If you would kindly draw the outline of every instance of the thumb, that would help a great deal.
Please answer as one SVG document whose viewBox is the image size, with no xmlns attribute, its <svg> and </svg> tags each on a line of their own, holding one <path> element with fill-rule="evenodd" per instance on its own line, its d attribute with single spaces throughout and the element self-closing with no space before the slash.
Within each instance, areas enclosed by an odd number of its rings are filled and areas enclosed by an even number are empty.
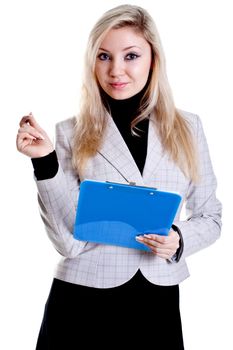
<svg viewBox="0 0 233 350">
<path fill-rule="evenodd" d="M 37 122 L 32 113 L 29 113 L 29 114 L 23 117 L 20 122 L 20 127 L 22 127 L 25 123 L 28 124 L 33 127 L 39 131 L 43 131 L 43 130 Z"/>
</svg>

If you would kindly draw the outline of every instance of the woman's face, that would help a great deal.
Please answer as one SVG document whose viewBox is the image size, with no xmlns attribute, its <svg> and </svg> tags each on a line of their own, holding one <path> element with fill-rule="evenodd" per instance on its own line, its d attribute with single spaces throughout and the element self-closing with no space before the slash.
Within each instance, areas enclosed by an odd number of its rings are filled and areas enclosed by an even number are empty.
<svg viewBox="0 0 233 350">
<path fill-rule="evenodd" d="M 113 98 L 119 100 L 126 99 L 136 94 L 142 90 L 148 79 L 152 61 L 151 47 L 144 37 L 130 27 L 125 27 L 123 28 L 110 30 L 102 42 L 99 49 L 96 60 L 95 71 L 98 82 L 104 91 Z"/>
</svg>

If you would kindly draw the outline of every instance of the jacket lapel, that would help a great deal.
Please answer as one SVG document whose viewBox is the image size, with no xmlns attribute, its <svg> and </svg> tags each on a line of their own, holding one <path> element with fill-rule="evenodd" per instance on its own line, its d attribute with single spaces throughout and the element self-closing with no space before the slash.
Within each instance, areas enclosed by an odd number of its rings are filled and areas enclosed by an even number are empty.
<svg viewBox="0 0 233 350">
<path fill-rule="evenodd" d="M 103 143 L 98 152 L 101 155 L 122 175 L 122 181 L 124 178 L 126 182 L 134 182 L 138 185 L 143 185 L 143 180 L 140 172 L 126 144 L 119 131 L 112 118 L 109 115 L 105 131 L 105 135 Z"/>
<path fill-rule="evenodd" d="M 143 174 L 142 176 L 126 144 L 112 118 L 109 115 L 105 131 L 105 135 L 103 143 L 98 152 L 101 155 L 122 175 L 122 181 L 124 178 L 126 182 L 134 182 L 138 185 L 144 185 L 150 182 L 150 179 L 154 177 L 155 172 L 160 162 L 163 157 L 163 148 L 158 135 L 156 128 L 156 124 L 154 120 L 150 118 L 148 134 L 148 138 L 147 155 L 144 168 Z"/>
<path fill-rule="evenodd" d="M 154 179 L 156 171 L 158 167 L 160 162 L 164 156 L 163 146 L 162 146 L 156 125 L 156 121 L 155 120 L 151 118 L 149 123 L 148 140 L 147 155 L 143 173 L 143 178 L 145 183 L 147 183 L 151 181 L 151 179 Z"/>
</svg>

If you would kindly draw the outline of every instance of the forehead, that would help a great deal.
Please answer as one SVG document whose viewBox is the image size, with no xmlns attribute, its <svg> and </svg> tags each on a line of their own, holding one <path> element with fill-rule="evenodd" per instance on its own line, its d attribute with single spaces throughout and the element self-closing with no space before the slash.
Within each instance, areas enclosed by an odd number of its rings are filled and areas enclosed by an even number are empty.
<svg viewBox="0 0 233 350">
<path fill-rule="evenodd" d="M 111 29 L 106 35 L 102 41 L 99 48 L 103 48 L 110 51 L 112 50 L 115 51 L 123 50 L 128 47 L 131 47 L 136 46 L 142 49 L 149 47 L 150 47 L 149 43 L 147 42 L 142 33 L 131 27 L 122 27 L 124 28 L 115 29 Z"/>
</svg>

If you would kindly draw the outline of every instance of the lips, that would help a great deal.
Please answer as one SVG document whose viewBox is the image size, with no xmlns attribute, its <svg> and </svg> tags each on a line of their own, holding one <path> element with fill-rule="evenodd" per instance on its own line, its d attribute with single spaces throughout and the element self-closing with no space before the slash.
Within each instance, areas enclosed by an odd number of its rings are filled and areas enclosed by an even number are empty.
<svg viewBox="0 0 233 350">
<path fill-rule="evenodd" d="M 123 82 L 117 82 L 115 83 L 110 83 L 110 86 L 115 89 L 122 89 L 129 83 Z"/>
</svg>

